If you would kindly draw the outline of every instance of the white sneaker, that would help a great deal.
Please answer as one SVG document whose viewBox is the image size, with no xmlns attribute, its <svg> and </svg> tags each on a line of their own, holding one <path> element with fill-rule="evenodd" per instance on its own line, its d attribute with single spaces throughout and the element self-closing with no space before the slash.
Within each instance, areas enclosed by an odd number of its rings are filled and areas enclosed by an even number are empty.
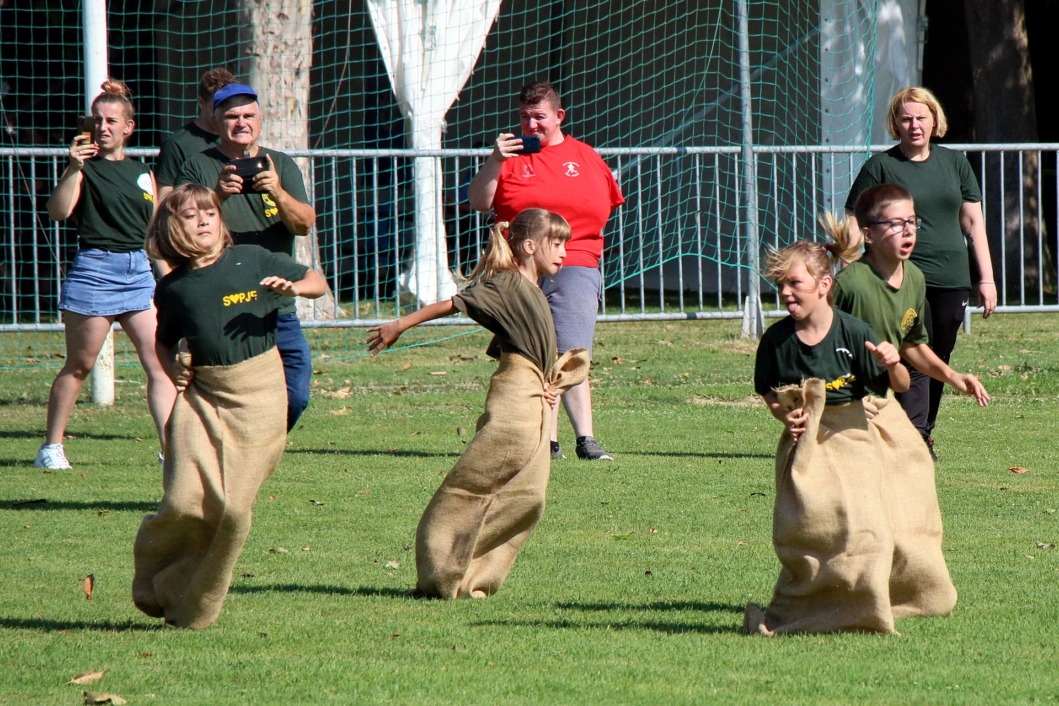
<svg viewBox="0 0 1059 706">
<path fill-rule="evenodd" d="M 57 470 L 66 469 L 72 469 L 71 465 L 65 456 L 64 449 L 62 444 L 58 444 L 48 445 L 46 444 L 41 446 L 34 462 L 35 467 Z"/>
</svg>

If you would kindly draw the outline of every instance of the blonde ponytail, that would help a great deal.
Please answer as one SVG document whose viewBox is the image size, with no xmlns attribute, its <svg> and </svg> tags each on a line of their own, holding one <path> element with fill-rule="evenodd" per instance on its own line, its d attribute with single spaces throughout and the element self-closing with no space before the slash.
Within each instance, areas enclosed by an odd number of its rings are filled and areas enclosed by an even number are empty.
<svg viewBox="0 0 1059 706">
<path fill-rule="evenodd" d="M 461 290 L 491 278 L 501 271 L 517 269 L 517 264 L 510 246 L 503 234 L 511 225 L 505 221 L 500 221 L 493 224 L 490 229 L 490 236 L 485 251 L 471 273 L 466 276 L 458 275 L 458 283 Z"/>
<path fill-rule="evenodd" d="M 831 212 L 825 212 L 817 219 L 825 232 L 833 241 L 823 246 L 829 254 L 839 261 L 847 264 L 855 261 L 861 257 L 862 245 L 862 237 L 860 232 L 856 232 L 851 228 L 849 219 L 841 215 L 837 215 Z"/>
</svg>

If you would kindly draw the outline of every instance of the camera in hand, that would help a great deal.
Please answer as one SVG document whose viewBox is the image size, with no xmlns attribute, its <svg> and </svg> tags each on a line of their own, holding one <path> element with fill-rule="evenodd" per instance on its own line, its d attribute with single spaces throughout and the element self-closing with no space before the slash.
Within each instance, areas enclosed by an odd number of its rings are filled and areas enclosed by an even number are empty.
<svg viewBox="0 0 1059 706">
<path fill-rule="evenodd" d="M 530 154 L 539 153 L 541 150 L 541 139 L 539 135 L 525 135 L 521 137 L 522 150 L 521 154 Z"/>
<path fill-rule="evenodd" d="M 243 179 L 243 183 L 241 193 L 254 193 L 253 178 L 258 174 L 268 169 L 268 162 L 262 155 L 257 157 L 248 157 L 232 159 L 228 163 L 229 166 L 235 166 L 234 173 Z"/>
</svg>

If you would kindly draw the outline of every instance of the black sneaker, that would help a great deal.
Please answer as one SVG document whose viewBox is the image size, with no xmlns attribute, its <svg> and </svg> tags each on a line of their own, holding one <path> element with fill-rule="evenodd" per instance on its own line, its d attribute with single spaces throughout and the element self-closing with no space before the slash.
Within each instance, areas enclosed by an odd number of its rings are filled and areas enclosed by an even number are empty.
<svg viewBox="0 0 1059 706">
<path fill-rule="evenodd" d="M 561 448 L 561 444 L 556 441 L 550 441 L 551 459 L 554 460 L 560 460 L 566 458 Z"/>
<path fill-rule="evenodd" d="M 602 448 L 596 439 L 591 436 L 583 436 L 576 439 L 576 454 L 579 459 L 584 460 L 614 460 L 613 456 Z"/>
<path fill-rule="evenodd" d="M 933 462 L 938 462 L 939 459 L 935 452 L 934 447 L 935 440 L 931 437 L 925 437 L 924 440 L 926 444 Z"/>
</svg>

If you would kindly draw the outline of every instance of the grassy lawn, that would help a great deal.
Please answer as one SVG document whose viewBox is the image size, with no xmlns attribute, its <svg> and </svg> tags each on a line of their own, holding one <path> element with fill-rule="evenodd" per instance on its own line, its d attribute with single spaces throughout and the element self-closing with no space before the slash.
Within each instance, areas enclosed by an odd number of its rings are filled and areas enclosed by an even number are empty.
<svg viewBox="0 0 1059 706">
<path fill-rule="evenodd" d="M 364 331 L 312 331 L 316 362 L 315 394 L 279 468 L 259 497 L 252 531 L 221 618 L 206 632 L 179 631 L 138 613 L 131 603 L 132 541 L 143 515 L 153 511 L 160 497 L 160 470 L 138 369 L 120 366 L 117 404 L 111 408 L 77 407 L 66 446 L 74 471 L 44 472 L 30 464 L 43 435 L 46 394 L 55 371 L 0 371 L 0 621 L 0 703 L 81 704 L 83 689 L 118 694 L 132 703 L 678 704 L 683 703 L 1011 703 L 1059 700 L 1059 461 L 1059 357 L 1054 316 L 1012 315 L 981 321 L 958 343 L 953 366 L 981 374 L 995 402 L 983 411 L 955 393 L 946 397 L 937 431 L 938 487 L 946 529 L 946 553 L 961 600 L 951 618 L 898 621 L 899 637 L 844 635 L 750 638 L 739 633 L 746 601 L 768 602 L 779 567 L 771 546 L 773 452 L 780 429 L 750 390 L 754 344 L 738 339 L 738 322 L 623 323 L 600 326 L 594 375 L 597 435 L 618 461 L 594 464 L 575 461 L 569 424 L 562 419 L 561 437 L 570 459 L 553 463 L 548 510 L 500 594 L 482 601 L 415 601 L 402 595 L 416 580 L 412 546 L 416 523 L 429 498 L 470 438 L 493 366 L 483 353 L 488 337 L 481 332 L 371 358 L 348 358 Z M 102 669 L 102 679 L 85 687 L 68 683 L 76 675 Z M 405 344 L 456 333 L 434 329 L 405 336 Z M 81 589 L 88 574 L 96 581 L 91 602 Z"/>
</svg>

